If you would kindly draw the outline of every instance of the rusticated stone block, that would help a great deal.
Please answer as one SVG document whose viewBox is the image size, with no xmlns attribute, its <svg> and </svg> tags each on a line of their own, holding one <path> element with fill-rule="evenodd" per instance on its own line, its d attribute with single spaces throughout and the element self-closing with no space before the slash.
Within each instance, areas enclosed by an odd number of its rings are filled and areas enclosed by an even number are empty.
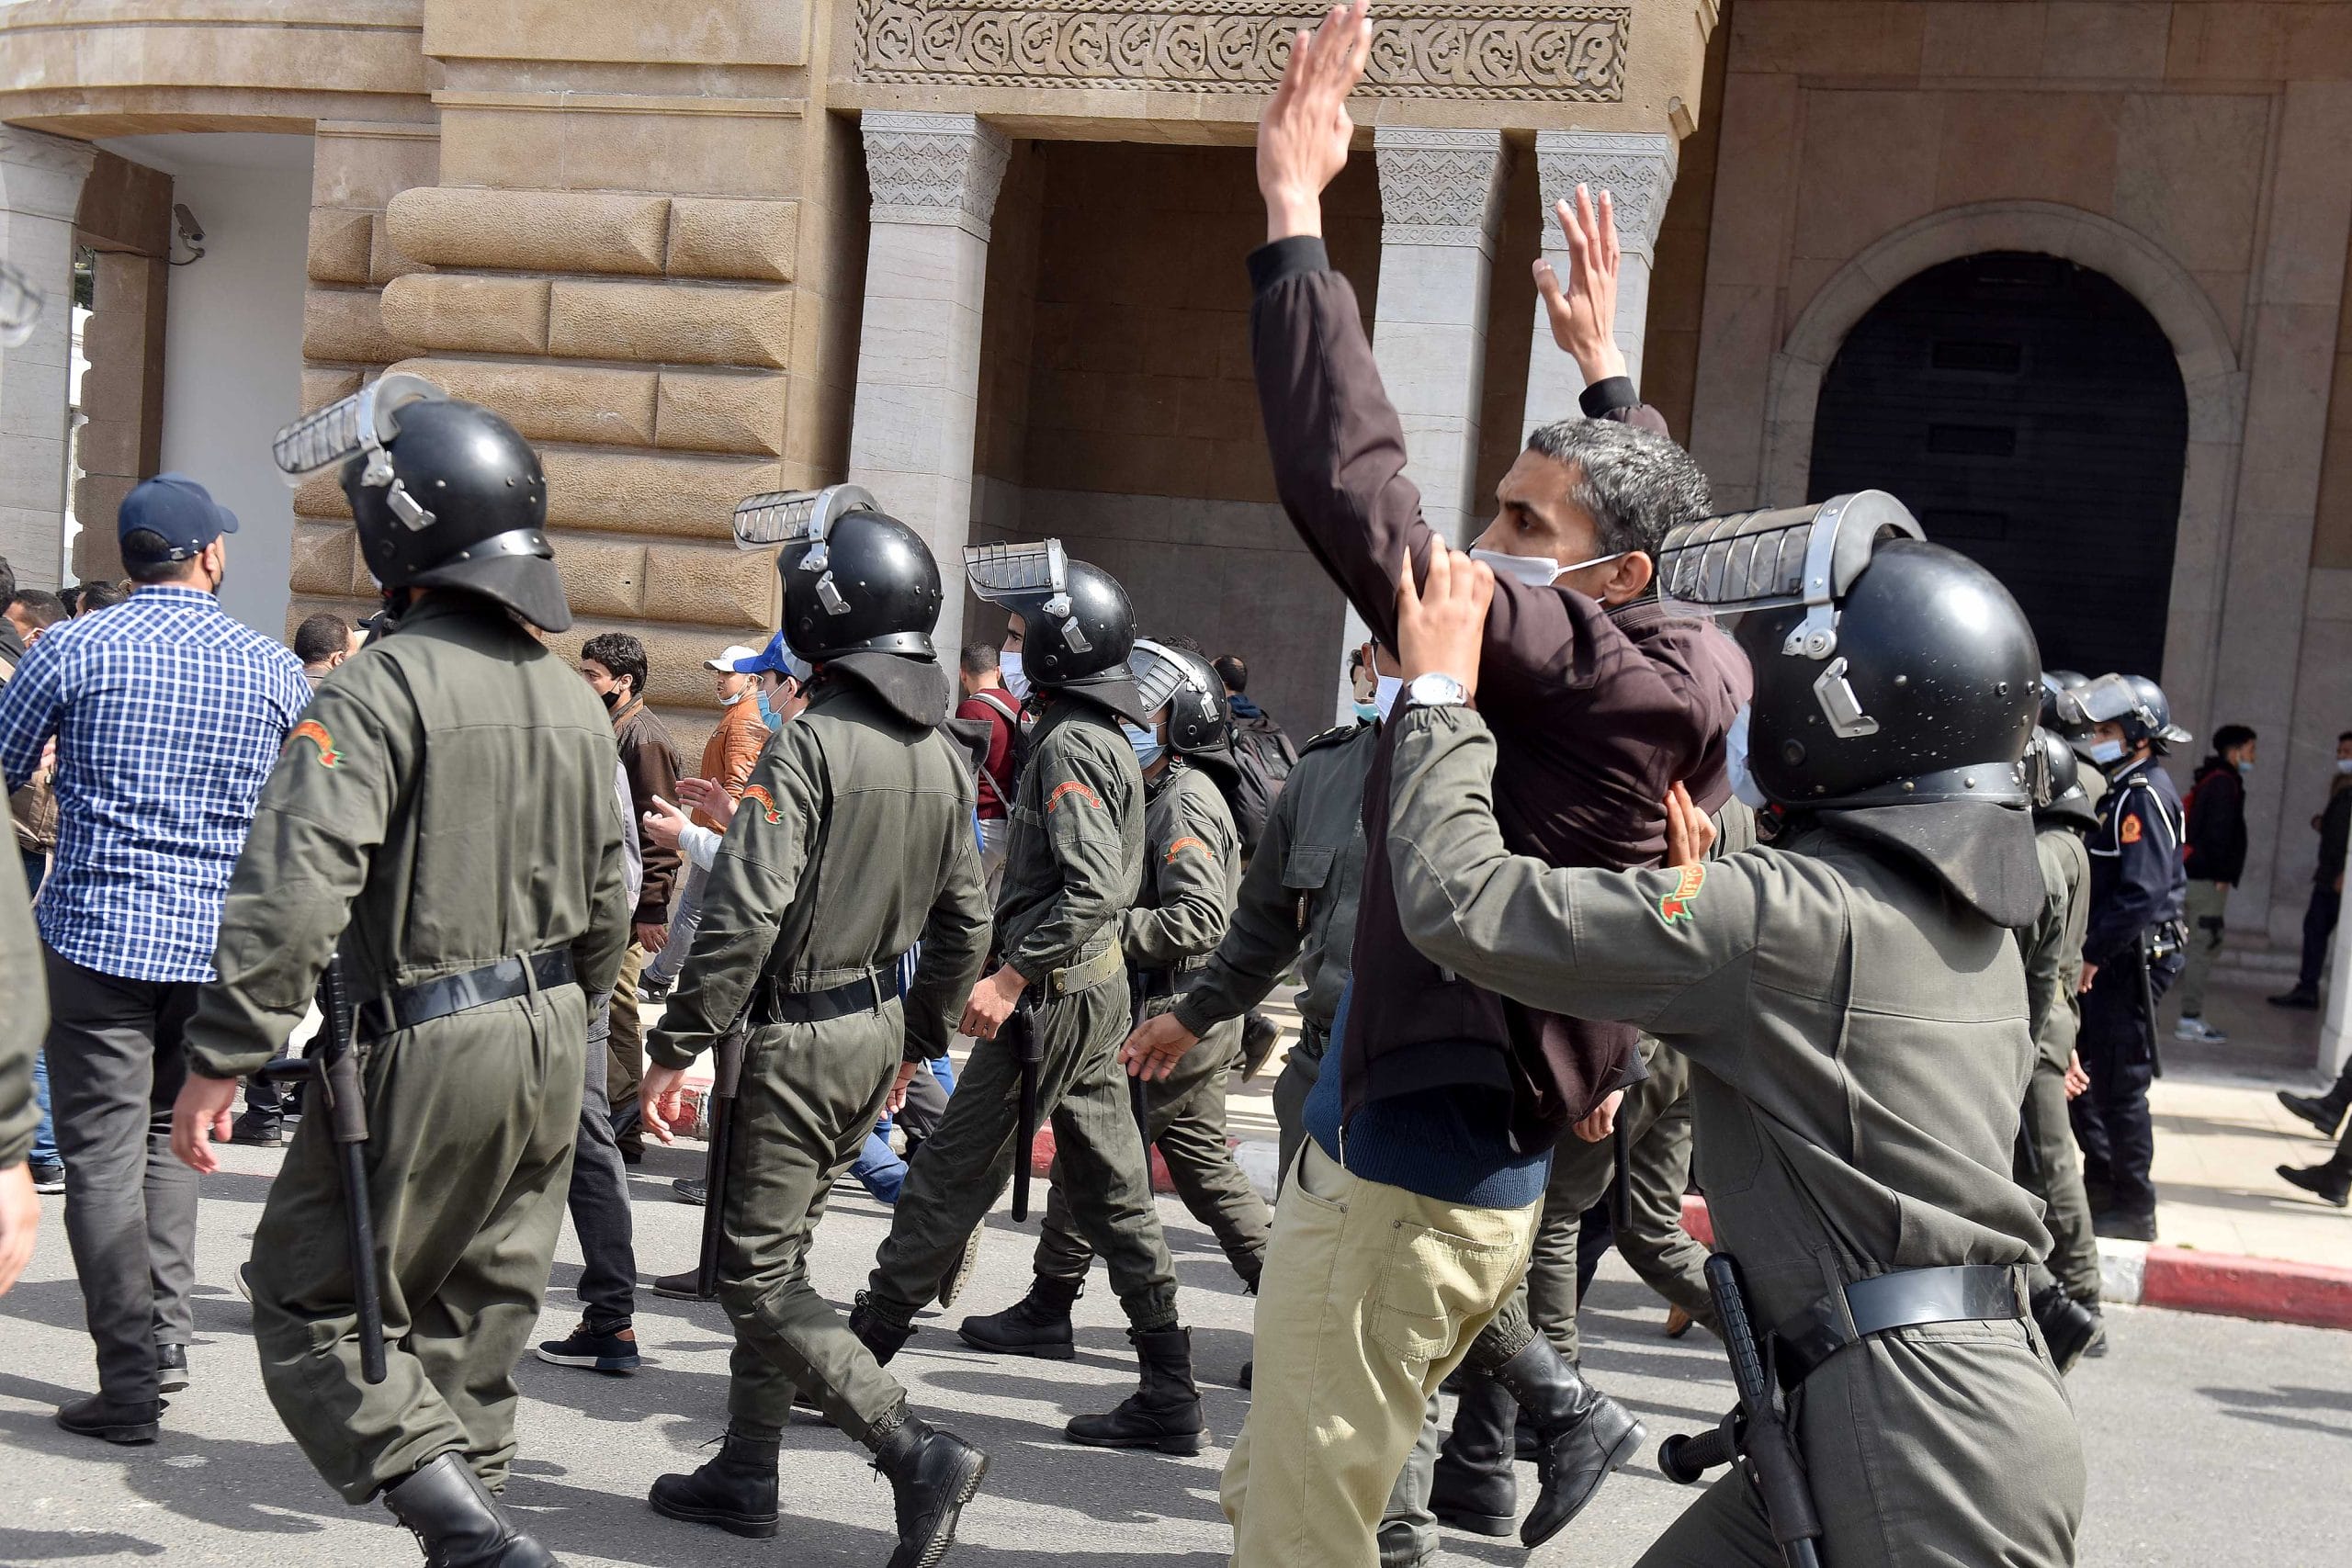
<svg viewBox="0 0 2352 1568">
<path fill-rule="evenodd" d="M 390 243 L 387 224 L 379 213 L 371 221 L 370 280 L 379 286 L 394 278 L 426 270 L 424 265 L 404 255 Z"/>
<path fill-rule="evenodd" d="M 331 467 L 305 478 L 295 490 L 292 508 L 298 517 L 308 519 L 351 519 L 351 510 L 340 486 L 338 470 Z"/>
<path fill-rule="evenodd" d="M 301 377 L 302 412 L 313 412 L 358 390 L 364 376 L 360 371 L 305 366 Z"/>
<path fill-rule="evenodd" d="M 311 211 L 307 246 L 308 276 L 316 282 L 363 285 L 371 281 L 370 264 L 372 215 L 365 211 L 320 208 Z"/>
<path fill-rule="evenodd" d="M 668 272 L 680 276 L 749 278 L 787 282 L 795 277 L 799 212 L 798 202 L 673 197 L 668 251 Z"/>
<path fill-rule="evenodd" d="M 778 615 L 778 592 L 774 550 L 742 551 L 732 547 L 665 544 L 650 547 L 643 613 L 668 621 L 689 621 L 732 628 L 763 631 L 773 628 Z"/>
<path fill-rule="evenodd" d="M 555 543 L 557 563 L 568 602 L 576 615 L 628 618 L 643 614 L 647 582 L 647 546 L 632 542 L 600 540 L 573 535 L 559 537 Z"/>
<path fill-rule="evenodd" d="M 445 358 L 406 360 L 391 369 L 421 375 L 457 397 L 495 409 L 529 440 L 644 446 L 655 445 L 656 371 Z"/>
<path fill-rule="evenodd" d="M 383 289 L 383 312 L 386 328 L 417 348 L 525 354 L 547 352 L 550 284 L 543 279 L 419 274 L 395 279 Z"/>
<path fill-rule="evenodd" d="M 672 284 L 601 283 L 559 280 L 554 283 L 548 351 L 560 355 L 674 363 L 732 364 L 781 367 L 787 363 L 793 318 L 793 291 L 787 288 L 753 288 Z"/>
<path fill-rule="evenodd" d="M 667 448 L 779 456 L 784 449 L 789 377 L 783 374 L 700 373 L 666 368 L 659 376 L 658 446 Z"/>
<path fill-rule="evenodd" d="M 303 353 L 306 359 L 379 365 L 404 357 L 409 347 L 379 313 L 379 296 L 371 291 L 352 291 L 312 288 L 305 294 Z"/>
<path fill-rule="evenodd" d="M 559 525 L 722 540 L 729 538 L 733 507 L 745 496 L 782 487 L 781 464 L 712 457 L 665 457 L 552 448 L 540 454 L 549 490 L 549 520 Z"/>
<path fill-rule="evenodd" d="M 390 238 L 401 255 L 432 265 L 553 271 L 659 275 L 662 267 L 671 199 L 666 197 L 605 193 L 434 186 L 402 191 L 386 209 Z"/>
<path fill-rule="evenodd" d="M 352 591 L 357 564 L 355 529 L 349 525 L 303 522 L 296 525 L 292 538 L 289 585 L 296 593 L 340 596 Z"/>
</svg>

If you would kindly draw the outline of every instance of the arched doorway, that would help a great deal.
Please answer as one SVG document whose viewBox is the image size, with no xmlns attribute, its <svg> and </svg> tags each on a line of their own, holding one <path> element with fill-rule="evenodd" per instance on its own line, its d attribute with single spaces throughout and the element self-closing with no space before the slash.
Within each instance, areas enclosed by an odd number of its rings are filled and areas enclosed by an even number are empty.
<svg viewBox="0 0 2352 1568">
<path fill-rule="evenodd" d="M 1893 288 L 1852 327 L 1824 378 L 1815 417 L 1808 491 L 1814 500 L 1865 487 L 1892 491 L 1918 514 L 1928 536 L 1980 560 L 2007 585 L 2029 614 L 2048 667 L 2161 672 L 2188 438 L 2188 403 L 2175 348 L 2150 312 L 2109 276 L 2052 254 L 1993 251 L 1935 265 Z"/>
</svg>

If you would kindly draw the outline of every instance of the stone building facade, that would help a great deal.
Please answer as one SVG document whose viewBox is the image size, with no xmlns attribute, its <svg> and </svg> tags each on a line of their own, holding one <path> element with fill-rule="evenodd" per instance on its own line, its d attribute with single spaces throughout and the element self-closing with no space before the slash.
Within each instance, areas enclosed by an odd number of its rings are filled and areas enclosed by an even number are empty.
<svg viewBox="0 0 2352 1568">
<path fill-rule="evenodd" d="M 653 695 L 690 734 L 707 721 L 702 658 L 774 626 L 772 570 L 728 544 L 730 506 L 751 491 L 856 479 L 923 532 L 947 563 L 969 541 L 1056 533 L 1129 582 L 1146 624 L 1250 655 L 1269 706 L 1299 731 L 1331 713 L 1346 615 L 1276 507 L 1248 372 L 1246 253 L 1262 235 L 1248 143 L 1303 6 L 1291 0 L 716 0 L 686 8 L 658 0 L 23 0 L 0 6 L 0 253 L 68 294 L 78 255 L 90 296 L 78 434 L 69 436 L 67 323 L 53 315 L 0 378 L 0 547 L 32 583 L 108 571 L 113 502 L 211 418 L 208 477 L 266 465 L 243 438 L 398 365 L 500 408 L 544 449 L 562 566 L 582 630 L 636 629 L 653 652 Z M 2311 815 L 2337 731 L 2352 726 L 2352 3 L 2246 0 L 1394 0 L 1382 6 L 1356 159 L 1329 201 L 1332 256 L 1354 282 L 1432 519 L 1467 533 L 1530 426 L 1574 410 L 1575 373 L 1545 332 L 1528 269 L 1557 240 L 1545 211 L 1579 179 L 1616 191 L 1628 259 L 1617 329 L 1646 391 L 1709 470 L 1722 506 L 1795 502 L 1858 474 L 1920 498 L 1930 526 L 2013 577 L 2050 645 L 2154 662 L 2191 728 L 2252 722 L 2267 748 L 2253 792 L 2258 856 L 2233 919 L 2289 932 L 2312 869 Z M 303 276 L 250 306 L 191 249 L 171 209 L 225 184 L 240 152 L 307 168 Z M 368 594 L 337 494 L 317 482 L 258 508 L 284 558 L 283 618 Z M 219 393 L 246 309 L 279 312 L 300 355 Z M 980 605 L 954 602 L 943 637 L 994 635 Z M 68 485 L 84 534 L 62 553 Z"/>
</svg>

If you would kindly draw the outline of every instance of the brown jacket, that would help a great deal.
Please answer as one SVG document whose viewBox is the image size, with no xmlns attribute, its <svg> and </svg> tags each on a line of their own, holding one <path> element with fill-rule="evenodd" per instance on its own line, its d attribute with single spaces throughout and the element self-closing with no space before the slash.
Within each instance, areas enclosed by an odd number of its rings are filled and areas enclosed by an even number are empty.
<svg viewBox="0 0 2352 1568">
<path fill-rule="evenodd" d="M 1664 850 L 1663 799 L 1673 782 L 1685 780 L 1710 811 L 1728 798 L 1723 735 L 1752 688 L 1746 660 L 1728 635 L 1653 600 L 1611 611 L 1584 595 L 1502 578 L 1487 619 L 1477 699 L 1497 737 L 1496 811 L 1507 846 L 1555 865 L 1626 869 L 1657 863 Z M 1301 536 L 1383 643 L 1394 647 L 1396 560 L 1408 550 L 1419 572 L 1433 536 L 1421 516 L 1398 418 L 1385 395 L 1351 285 L 1329 267 L 1320 240 L 1292 239 L 1251 254 L 1253 361 L 1280 496 Z M 1343 1059 L 1344 1116 L 1372 1100 L 1464 1084 L 1510 1091 L 1514 1134 L 1522 1149 L 1545 1148 L 1602 1098 L 1634 1057 L 1631 1026 L 1571 1020 L 1507 1001 L 1440 968 L 1408 944 L 1398 919 L 1387 853 L 1391 739 L 1385 735 L 1365 795 L 1366 860 Z M 1664 433 L 1663 422 L 1620 379 L 1589 389 L 1586 412 Z"/>
<path fill-rule="evenodd" d="M 635 809 L 640 818 L 650 807 L 654 796 L 675 802 L 680 771 L 680 755 L 665 723 L 645 706 L 641 698 L 633 698 L 611 713 L 615 737 Z M 643 845 L 643 880 L 632 924 L 666 924 L 680 861 L 678 851 L 646 840 Z"/>
<path fill-rule="evenodd" d="M 697 776 L 717 780 L 731 798 L 741 797 L 770 733 L 759 717 L 757 703 L 748 694 L 741 701 L 722 710 L 719 723 L 706 742 Z M 698 809 L 690 815 L 695 823 L 717 830 L 718 824 Z"/>
</svg>

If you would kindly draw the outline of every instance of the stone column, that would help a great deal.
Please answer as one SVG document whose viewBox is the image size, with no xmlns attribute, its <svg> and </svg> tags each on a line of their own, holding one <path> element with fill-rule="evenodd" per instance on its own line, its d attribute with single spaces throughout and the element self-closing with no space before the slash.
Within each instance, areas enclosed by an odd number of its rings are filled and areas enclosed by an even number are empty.
<svg viewBox="0 0 2352 1568">
<path fill-rule="evenodd" d="M 944 651 L 959 644 L 962 626 L 961 553 L 970 535 L 982 314 L 990 222 L 1010 152 L 1008 138 L 973 115 L 869 110 L 861 121 L 872 204 L 848 479 L 871 490 L 885 509 L 920 531 L 937 556 L 947 591 L 935 641 Z"/>
<path fill-rule="evenodd" d="M 1565 283 L 1569 274 L 1568 252 L 1552 211 L 1556 200 L 1571 199 L 1579 182 L 1589 186 L 1596 199 L 1603 187 L 1612 193 L 1618 222 L 1622 260 L 1614 335 L 1626 358 L 1628 373 L 1639 386 L 1650 283 L 1657 238 L 1677 167 L 1677 141 L 1668 134 L 1539 130 L 1536 144 L 1544 254 Z M 1584 382 L 1576 362 L 1556 347 L 1541 295 L 1535 302 L 1522 434 L 1577 412 Z"/>
<path fill-rule="evenodd" d="M 1466 542 L 1476 510 L 1475 486 L 1491 268 L 1506 164 L 1499 131 L 1376 127 L 1374 147 L 1383 206 L 1382 252 L 1372 341 L 1378 369 L 1405 431 L 1409 476 L 1421 492 L 1423 514 L 1433 529 L 1456 546 Z M 1351 606 L 1340 649 L 1357 647 L 1370 635 Z M 1352 718 L 1351 696 L 1343 669 L 1339 672 L 1338 718 Z"/>
<path fill-rule="evenodd" d="M 0 125 L 0 254 L 45 296 L 45 308 L 28 342 L 6 351 L 0 372 L 0 553 L 7 557 L 21 586 L 54 588 L 60 584 L 69 462 L 74 221 L 83 186 L 97 153 L 87 144 Z"/>
</svg>

